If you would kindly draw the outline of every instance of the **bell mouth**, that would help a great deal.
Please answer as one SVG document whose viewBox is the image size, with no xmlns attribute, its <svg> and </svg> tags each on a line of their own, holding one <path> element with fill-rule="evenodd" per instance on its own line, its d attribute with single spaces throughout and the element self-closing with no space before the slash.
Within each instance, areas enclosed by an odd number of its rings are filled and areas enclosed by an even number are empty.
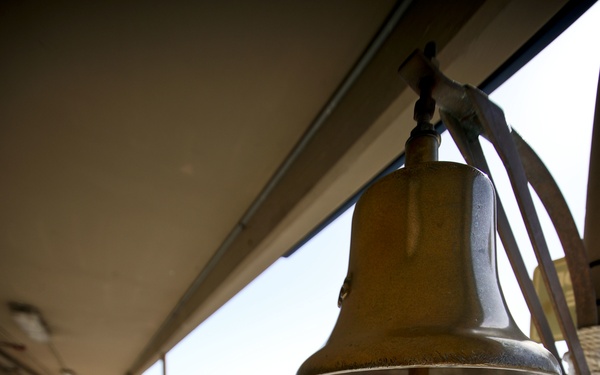
<svg viewBox="0 0 600 375">
<path fill-rule="evenodd" d="M 440 334 L 422 337 L 389 337 L 385 339 L 362 340 L 360 344 L 347 341 L 344 347 L 334 347 L 327 345 L 308 359 L 299 369 L 298 375 L 372 374 L 377 375 L 428 375 L 493 374 L 497 375 L 521 373 L 536 374 L 561 374 L 560 367 L 556 359 L 540 345 L 529 340 L 518 340 L 501 337 L 481 336 L 481 333 L 467 333 L 461 334 L 454 333 L 450 334 Z"/>
<path fill-rule="evenodd" d="M 519 369 L 494 368 L 484 367 L 412 367 L 406 368 L 382 368 L 364 369 L 341 371 L 323 374 L 326 375 L 341 375 L 345 374 L 358 375 L 479 375 L 507 375 L 530 374 L 548 374 L 545 372 L 533 372 L 529 370 Z"/>
</svg>

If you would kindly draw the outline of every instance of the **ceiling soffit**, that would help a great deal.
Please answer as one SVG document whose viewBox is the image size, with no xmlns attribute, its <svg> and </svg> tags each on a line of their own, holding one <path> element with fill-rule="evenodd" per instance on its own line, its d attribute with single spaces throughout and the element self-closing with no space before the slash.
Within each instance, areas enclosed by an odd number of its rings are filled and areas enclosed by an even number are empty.
<svg viewBox="0 0 600 375">
<path fill-rule="evenodd" d="M 393 6 L 393 1 L 272 2 L 266 1 L 163 2 L 64 2 L 7 1 L 0 4 L 0 124 L 0 172 L 4 178 L 0 188 L 0 300 L 4 303 L 14 300 L 34 304 L 42 311 L 53 332 L 54 344 L 67 366 L 86 374 L 124 373 L 263 187 L 367 45 Z M 21 358 L 41 373 L 56 373 L 59 365 L 47 346 L 29 341 L 17 328 L 4 307 L 0 311 L 0 327 L 16 341 L 28 344 Z"/>
</svg>

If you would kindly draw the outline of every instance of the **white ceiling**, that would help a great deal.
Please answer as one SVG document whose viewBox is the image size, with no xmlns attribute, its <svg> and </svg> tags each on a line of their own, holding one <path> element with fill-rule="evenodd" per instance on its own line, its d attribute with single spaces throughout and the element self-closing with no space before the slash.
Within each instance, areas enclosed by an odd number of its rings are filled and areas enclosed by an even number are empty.
<svg viewBox="0 0 600 375">
<path fill-rule="evenodd" d="M 336 0 L 320 1 L 224 1 L 77 2 L 7 1 L 0 3 L 0 260 L 0 302 L 18 301 L 38 306 L 51 328 L 54 345 L 68 367 L 87 375 L 140 372 L 294 244 L 402 150 L 404 139 L 411 126 L 410 113 L 415 97 L 395 75 L 395 69 L 410 52 L 432 38 L 441 46 L 440 58 L 449 76 L 475 84 L 482 81 L 545 23 L 564 1 L 466 1 L 452 4 L 442 1 L 414 1 L 374 54 L 337 106 L 322 117 L 323 123 L 247 223 L 237 225 L 365 51 L 396 7 L 393 1 Z M 26 344 L 25 353 L 0 348 L 42 374 L 57 374 L 60 367 L 47 345 L 30 341 L 11 320 L 7 308 L 0 308 L 0 339 Z M 240 234 L 221 246 L 238 225 Z"/>
</svg>

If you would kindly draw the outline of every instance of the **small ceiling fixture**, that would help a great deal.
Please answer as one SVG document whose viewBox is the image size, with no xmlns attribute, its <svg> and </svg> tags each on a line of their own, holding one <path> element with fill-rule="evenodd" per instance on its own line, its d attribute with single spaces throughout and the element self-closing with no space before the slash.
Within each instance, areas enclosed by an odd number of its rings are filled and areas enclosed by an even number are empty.
<svg viewBox="0 0 600 375">
<path fill-rule="evenodd" d="M 35 341 L 46 343 L 50 341 L 50 332 L 38 309 L 31 305 L 13 302 L 9 302 L 9 307 L 11 316 L 24 333 L 26 333 L 28 337 Z"/>
<path fill-rule="evenodd" d="M 359 198 L 353 217 L 349 269 L 339 297 L 340 315 L 327 344 L 305 361 L 298 371 L 298 375 L 335 374 L 413 375 L 506 374 L 512 373 L 561 374 L 557 359 L 541 346 L 529 340 L 517 327 L 507 308 L 498 283 L 495 248 L 496 229 L 495 192 L 492 183 L 482 172 L 468 165 L 438 161 L 439 135 L 430 122 L 436 105 L 431 93 L 434 82 L 426 76 L 419 83 L 420 98 L 415 105 L 416 126 L 406 144 L 406 166 L 375 183 Z M 436 47 L 427 45 L 424 54 L 433 60 Z"/>
</svg>

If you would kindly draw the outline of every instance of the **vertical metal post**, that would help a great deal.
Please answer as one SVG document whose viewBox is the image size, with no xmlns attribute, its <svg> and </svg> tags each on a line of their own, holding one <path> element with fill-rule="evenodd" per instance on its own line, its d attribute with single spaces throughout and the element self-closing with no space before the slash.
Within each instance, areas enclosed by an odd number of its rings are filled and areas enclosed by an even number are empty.
<svg viewBox="0 0 600 375">
<path fill-rule="evenodd" d="M 166 357 L 166 354 L 164 353 L 161 354 L 162 370 L 162 375 L 167 375 Z"/>
<path fill-rule="evenodd" d="M 600 298 L 600 231 L 598 231 L 598 225 L 600 222 L 600 194 L 598 190 L 600 189 L 600 77 L 599 77 L 596 102 L 590 159 L 588 182 L 586 210 L 584 237 L 584 243 L 587 251 L 591 269 L 591 274 L 596 293 L 596 298 Z M 598 316 L 600 317 L 600 301 L 597 299 Z"/>
</svg>

